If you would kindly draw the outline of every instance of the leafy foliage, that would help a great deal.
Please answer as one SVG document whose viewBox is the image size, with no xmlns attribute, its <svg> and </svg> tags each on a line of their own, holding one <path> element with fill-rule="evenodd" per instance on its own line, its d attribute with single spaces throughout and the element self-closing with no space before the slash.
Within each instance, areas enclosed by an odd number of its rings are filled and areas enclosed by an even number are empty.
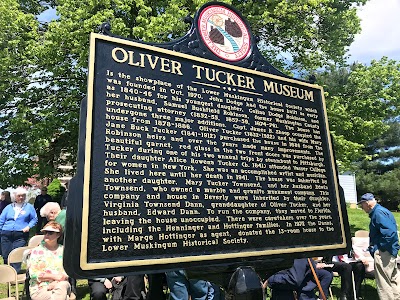
<svg viewBox="0 0 400 300">
<path fill-rule="evenodd" d="M 389 129 L 383 134 L 369 144 L 366 148 L 367 152 L 369 155 L 370 159 L 365 159 L 359 164 L 359 168 L 364 170 L 367 172 L 372 172 L 378 174 L 383 174 L 390 171 L 394 170 L 400 167 L 400 123 L 397 121 L 388 122 Z"/>
<path fill-rule="evenodd" d="M 363 169 L 357 173 L 357 191 L 360 195 L 366 192 L 373 192 L 375 196 L 381 203 L 383 205 L 389 209 L 394 210 L 400 209 L 399 205 L 400 203 L 400 185 L 396 184 L 400 179 L 400 169 L 395 169 L 382 174 L 378 174 L 371 172 L 366 173 Z"/>
<path fill-rule="evenodd" d="M 330 127 L 335 142 L 336 156 L 342 170 L 353 169 L 356 173 L 358 195 L 368 192 L 373 192 L 383 205 L 393 210 L 397 208 L 400 201 L 400 188 L 396 183 L 400 178 L 400 126 L 398 119 L 400 112 L 400 64 L 385 57 L 378 61 L 372 61 L 370 66 L 355 64 L 347 68 L 333 68 L 320 74 L 317 81 L 325 87 L 326 93 L 326 102 Z"/>
<path fill-rule="evenodd" d="M 54 202 L 56 202 L 60 203 L 61 201 L 61 199 L 65 191 L 66 190 L 64 186 L 62 186 L 60 180 L 56 179 L 55 179 L 48 185 L 47 190 L 48 188 L 48 193 L 52 198 Z"/>
<path fill-rule="evenodd" d="M 400 124 L 395 120 L 388 123 L 390 127 L 384 134 L 370 143 L 366 149 L 370 159 L 365 159 L 358 163 L 357 180 L 358 188 L 359 192 L 373 191 L 382 202 L 386 206 L 393 210 L 398 208 L 400 201 L 400 186 L 394 183 L 400 181 Z"/>
<path fill-rule="evenodd" d="M 29 160 L 29 146 L 23 146 L 23 151 L 14 151 L 21 146 L 18 145 L 23 137 L 30 135 L 23 133 L 26 124 L 23 116 L 20 121 L 15 120 L 24 114 L 20 109 L 19 105 L 21 101 L 28 93 L 28 89 L 32 74 L 36 71 L 31 54 L 32 49 L 36 43 L 38 36 L 36 31 L 37 23 L 32 15 L 26 14 L 14 0 L 5 0 L 0 2 L 0 84 L 0 146 L 1 150 L 0 163 L 2 168 L 0 178 L 0 182 L 13 182 L 22 183 L 26 176 L 26 161 Z"/>
<path fill-rule="evenodd" d="M 253 31 L 261 37 L 265 44 L 264 56 L 281 68 L 287 69 L 298 72 L 302 70 L 313 70 L 327 65 L 329 61 L 343 62 L 346 53 L 346 49 L 354 39 L 354 35 L 360 31 L 360 23 L 356 13 L 357 5 L 366 4 L 366 0 L 355 1 L 337 0 L 298 0 L 294 1 L 233 1 L 234 5 L 238 6 L 245 14 L 252 25 Z M 289 61 L 286 56 L 290 57 Z"/>
<path fill-rule="evenodd" d="M 368 143 L 377 138 L 387 131 L 389 127 L 387 121 L 400 114 L 400 64 L 385 57 L 378 61 L 372 61 L 370 66 L 355 64 L 348 68 L 338 68 L 334 66 L 329 70 L 322 72 L 318 75 L 318 83 L 324 86 L 330 129 L 334 138 L 337 161 L 342 170 L 348 170 L 352 168 L 352 162 L 365 158 L 370 159 L 372 155 L 365 151 Z"/>
</svg>

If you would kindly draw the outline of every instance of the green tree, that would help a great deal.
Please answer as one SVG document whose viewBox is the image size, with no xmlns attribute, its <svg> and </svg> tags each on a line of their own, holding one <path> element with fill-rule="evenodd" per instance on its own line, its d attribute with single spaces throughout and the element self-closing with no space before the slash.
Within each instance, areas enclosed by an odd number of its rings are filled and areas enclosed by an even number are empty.
<svg viewBox="0 0 400 300">
<path fill-rule="evenodd" d="M 347 47 L 352 43 L 355 34 L 360 32 L 360 21 L 356 13 L 357 6 L 365 4 L 366 0 L 355 1 L 337 0 L 313 0 L 269 1 L 231 1 L 242 10 L 252 25 L 253 32 L 259 35 L 265 49 L 263 53 L 266 58 L 279 68 L 297 72 L 314 70 L 325 66 L 331 61 L 345 62 Z"/>
<path fill-rule="evenodd" d="M 56 202 L 60 203 L 61 201 L 61 199 L 65 191 L 66 190 L 64 186 L 62 186 L 60 180 L 56 179 L 55 179 L 48 185 L 47 190 L 48 188 L 48 193 L 52 198 L 54 202 Z"/>
<path fill-rule="evenodd" d="M 6 61 L 0 70 L 1 78 L 5 78 L 0 88 L 5 91 L 0 103 L 1 116 L 0 125 L 0 184 L 21 183 L 32 174 L 38 174 L 40 178 L 57 176 L 59 164 L 75 164 L 76 160 L 80 101 L 86 93 L 86 80 L 90 33 L 96 31 L 99 25 L 106 21 L 111 23 L 113 33 L 128 38 L 154 42 L 168 41 L 183 36 L 190 28 L 183 20 L 185 16 L 193 14 L 207 0 L 100 0 L 96 1 L 82 0 L 35 1 L 31 0 L 5 0 L 0 5 L 0 23 L 9 35 L 0 32 L 1 62 Z M 304 0 L 246 1 L 232 0 L 227 2 L 236 7 L 249 21 L 254 33 L 259 36 L 266 55 L 272 62 L 289 69 L 310 70 L 323 65 L 330 61 L 340 61 L 360 28 L 355 6 L 365 4 L 366 0 Z M 57 19 L 45 24 L 37 22 L 34 15 L 50 6 L 57 9 Z M 293 63 L 289 65 L 279 57 L 278 53 L 286 53 L 292 57 Z M 62 153 L 71 154 L 66 157 Z"/>
<path fill-rule="evenodd" d="M 24 139 L 29 136 L 29 132 L 25 132 L 25 126 L 24 111 L 21 105 L 29 92 L 29 88 L 34 74 L 37 70 L 34 59 L 32 55 L 32 50 L 36 44 L 39 36 L 37 30 L 38 24 L 33 15 L 29 13 L 14 0 L 5 0 L 0 2 L 0 91 L 0 146 L 1 150 L 0 161 L 0 183 L 7 183 L 22 184 L 26 178 L 26 174 L 31 171 L 32 167 L 31 153 L 28 145 L 24 143 Z M 22 139 L 24 145 L 20 145 Z"/>
<path fill-rule="evenodd" d="M 389 129 L 381 136 L 369 143 L 366 149 L 369 159 L 364 159 L 356 164 L 358 168 L 356 177 L 357 179 L 357 187 L 359 194 L 369 191 L 372 191 L 381 200 L 382 204 L 391 209 L 398 209 L 400 201 L 400 186 L 394 183 L 400 181 L 400 124 L 396 118 L 388 123 Z"/>
<path fill-rule="evenodd" d="M 340 68 L 334 67 L 319 74 L 316 81 L 324 87 L 329 124 L 334 140 L 337 160 L 342 171 L 352 169 L 352 163 L 361 159 L 371 159 L 372 154 L 366 151 L 369 143 L 387 131 L 389 127 L 388 120 L 398 116 L 400 112 L 400 63 L 384 57 L 378 61 L 372 61 L 370 66 L 355 64 L 348 68 Z"/>
<path fill-rule="evenodd" d="M 371 142 L 367 145 L 366 150 L 368 154 L 368 159 L 364 159 L 358 164 L 360 169 L 364 170 L 369 173 L 382 174 L 396 169 L 400 167 L 400 124 L 396 119 L 388 123 L 389 129 L 383 134 L 379 137 Z"/>
<path fill-rule="evenodd" d="M 398 210 L 400 201 L 400 185 L 396 184 L 400 181 L 400 169 L 395 169 L 382 174 L 378 174 L 371 172 L 366 172 L 365 170 L 361 170 L 357 173 L 356 177 L 357 185 L 357 193 L 360 195 L 367 192 L 372 192 L 375 196 L 383 205 L 389 209 L 394 210 Z"/>
</svg>

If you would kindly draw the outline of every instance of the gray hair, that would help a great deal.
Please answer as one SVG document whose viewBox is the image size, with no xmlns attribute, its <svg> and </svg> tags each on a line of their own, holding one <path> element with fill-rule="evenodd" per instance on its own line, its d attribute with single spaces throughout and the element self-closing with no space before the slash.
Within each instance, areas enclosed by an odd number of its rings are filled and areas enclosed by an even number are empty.
<svg viewBox="0 0 400 300">
<path fill-rule="evenodd" d="M 25 188 L 19 187 L 17 188 L 16 188 L 12 194 L 11 200 L 13 201 L 11 202 L 15 202 L 16 195 L 23 195 L 21 194 L 25 195 L 25 202 L 27 202 L 27 200 L 28 200 L 26 196 L 27 196 L 27 190 L 23 189 Z"/>
<path fill-rule="evenodd" d="M 40 215 L 43 217 L 47 217 L 49 213 L 53 210 L 57 211 L 57 212 L 61 211 L 60 205 L 56 202 L 48 202 L 42 207 L 40 211 Z"/>
</svg>

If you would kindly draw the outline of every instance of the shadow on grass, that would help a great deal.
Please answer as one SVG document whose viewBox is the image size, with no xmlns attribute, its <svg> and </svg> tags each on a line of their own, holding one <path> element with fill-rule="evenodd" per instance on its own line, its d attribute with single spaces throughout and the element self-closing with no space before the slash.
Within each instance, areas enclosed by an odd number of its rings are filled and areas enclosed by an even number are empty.
<svg viewBox="0 0 400 300">
<path fill-rule="evenodd" d="M 376 288 L 376 284 L 374 279 L 366 279 L 362 286 L 362 296 L 363 296 L 365 300 L 377 300 L 379 299 Z"/>
</svg>

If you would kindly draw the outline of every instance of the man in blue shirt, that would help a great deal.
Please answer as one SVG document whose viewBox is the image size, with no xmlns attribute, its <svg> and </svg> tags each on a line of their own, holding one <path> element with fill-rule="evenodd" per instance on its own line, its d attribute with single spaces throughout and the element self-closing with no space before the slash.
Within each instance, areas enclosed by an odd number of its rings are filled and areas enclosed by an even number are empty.
<svg viewBox="0 0 400 300">
<path fill-rule="evenodd" d="M 382 300 L 396 300 L 400 299 L 400 273 L 397 267 L 396 258 L 400 248 L 399 243 L 397 229 L 397 225 L 393 215 L 390 211 L 378 204 L 375 199 L 374 195 L 370 193 L 365 193 L 357 204 L 359 204 L 365 212 L 369 214 L 370 220 L 369 230 L 370 244 L 369 251 L 374 258 L 375 276 L 379 298 Z"/>
</svg>

